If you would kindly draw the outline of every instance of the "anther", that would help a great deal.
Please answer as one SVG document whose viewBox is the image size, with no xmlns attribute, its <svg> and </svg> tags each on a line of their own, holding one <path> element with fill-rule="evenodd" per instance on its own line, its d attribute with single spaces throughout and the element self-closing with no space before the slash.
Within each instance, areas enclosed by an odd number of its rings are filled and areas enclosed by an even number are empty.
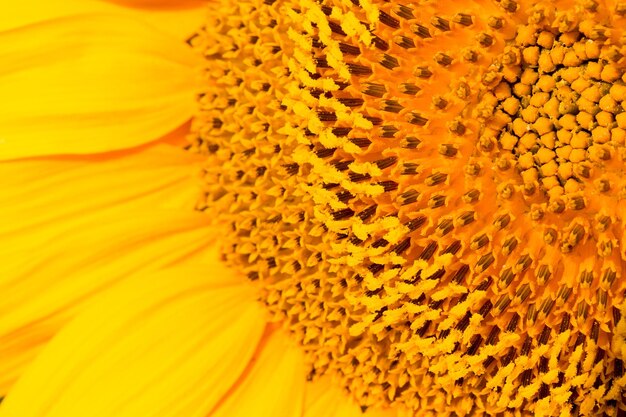
<svg viewBox="0 0 626 417">
<path fill-rule="evenodd" d="M 364 101 L 362 98 L 355 98 L 349 97 L 347 98 L 339 98 L 338 101 L 342 104 L 346 106 L 351 108 L 356 107 L 363 105 Z"/>
<path fill-rule="evenodd" d="M 433 241 L 432 241 L 428 243 L 428 244 L 422 251 L 418 257 L 418 259 L 425 260 L 427 261 L 431 259 L 438 247 L 437 243 Z"/>
<path fill-rule="evenodd" d="M 511 218 L 508 214 L 504 214 L 497 217 L 493 224 L 497 229 L 502 229 L 506 227 L 510 222 Z"/>
<path fill-rule="evenodd" d="M 564 211 L 565 207 L 565 203 L 560 199 L 555 199 L 550 202 L 548 206 L 548 211 L 554 213 L 561 213 Z"/>
<path fill-rule="evenodd" d="M 363 93 L 370 96 L 381 98 L 386 92 L 386 88 L 383 84 L 371 83 L 365 83 L 364 86 L 365 86 L 365 90 L 363 90 Z"/>
<path fill-rule="evenodd" d="M 442 237 L 449 233 L 454 227 L 452 219 L 442 219 L 439 223 L 436 228 L 436 232 L 438 236 Z"/>
<path fill-rule="evenodd" d="M 365 221 L 370 218 L 375 214 L 377 209 L 377 205 L 375 204 L 368 207 L 359 213 L 358 216 L 362 221 Z"/>
<path fill-rule="evenodd" d="M 341 52 L 346 55 L 359 55 L 361 52 L 359 47 L 352 45 L 344 43 L 340 43 L 339 46 Z"/>
<path fill-rule="evenodd" d="M 332 32 L 342 36 L 347 36 L 347 34 L 346 34 L 338 23 L 332 21 L 328 21 L 328 24 Z"/>
<path fill-rule="evenodd" d="M 427 177 L 425 181 L 425 184 L 429 186 L 434 186 L 442 183 L 445 182 L 448 177 L 448 175 L 444 173 L 436 173 Z"/>
<path fill-rule="evenodd" d="M 404 163 L 402 168 L 401 175 L 414 175 L 417 173 L 417 169 L 418 165 L 414 163 Z"/>
<path fill-rule="evenodd" d="M 586 204 L 584 198 L 580 196 L 574 196 L 569 200 L 568 205 L 569 208 L 575 210 L 581 210 L 586 207 Z"/>
<path fill-rule="evenodd" d="M 444 155 L 442 156 L 452 157 L 456 155 L 458 151 L 458 150 L 454 145 L 450 144 L 441 144 L 439 147 L 439 154 Z"/>
<path fill-rule="evenodd" d="M 424 26 L 419 24 L 416 24 L 411 26 L 411 31 L 422 38 L 430 38 L 432 37 L 428 28 Z"/>
<path fill-rule="evenodd" d="M 385 138 L 390 138 L 394 137 L 397 132 L 399 132 L 399 130 L 396 126 L 392 125 L 384 125 L 386 126 L 382 126 L 382 137 Z"/>
<path fill-rule="evenodd" d="M 460 24 L 464 26 L 469 26 L 473 23 L 472 16 L 467 14 L 461 13 L 457 13 L 453 18 L 452 20 L 456 23 Z"/>
<path fill-rule="evenodd" d="M 381 10 L 379 12 L 379 21 L 384 24 L 392 28 L 396 29 L 400 27 L 400 22 L 395 18 L 385 12 Z"/>
<path fill-rule="evenodd" d="M 463 81 L 459 82 L 454 92 L 458 98 L 465 100 L 466 99 L 470 96 L 471 92 L 470 86 L 466 83 L 466 82 Z"/>
<path fill-rule="evenodd" d="M 406 205 L 411 204 L 416 202 L 420 195 L 417 191 L 413 190 L 410 190 L 403 192 L 399 197 L 401 205 Z"/>
<path fill-rule="evenodd" d="M 467 211 L 459 216 L 457 219 L 457 224 L 460 226 L 464 226 L 471 223 L 475 221 L 475 212 L 471 211 Z"/>
<path fill-rule="evenodd" d="M 383 181 L 382 181 L 377 184 L 383 186 L 383 188 L 385 192 L 389 192 L 394 191 L 398 189 L 398 183 L 394 181 L 389 180 Z"/>
<path fill-rule="evenodd" d="M 398 5 L 395 9 L 395 13 L 399 16 L 405 19 L 410 20 L 414 18 L 413 13 L 413 9 L 407 6 L 403 5 Z"/>
<path fill-rule="evenodd" d="M 452 62 L 452 58 L 444 53 L 440 52 L 439 52 L 435 54 L 434 59 L 438 64 L 445 67 L 449 66 Z"/>
<path fill-rule="evenodd" d="M 515 296 L 519 301 L 520 302 L 524 302 L 532 292 L 530 285 L 527 283 L 520 287 L 516 292 Z"/>
<path fill-rule="evenodd" d="M 485 47 L 489 47 L 493 45 L 494 42 L 494 38 L 486 32 L 482 32 L 478 35 L 477 39 L 481 46 Z"/>
<path fill-rule="evenodd" d="M 443 109 L 448 105 L 448 101 L 443 98 L 444 97 L 438 96 L 433 96 L 432 102 L 434 106 L 435 107 L 439 109 Z"/>
<path fill-rule="evenodd" d="M 504 21 L 502 18 L 494 16 L 490 16 L 492 17 L 489 17 L 488 22 L 487 22 L 490 27 L 494 29 L 501 29 L 504 25 Z"/>
<path fill-rule="evenodd" d="M 380 62 L 381 65 L 390 70 L 392 70 L 400 66 L 398 59 L 390 55 L 384 53 L 383 58 Z"/>
<path fill-rule="evenodd" d="M 545 243 L 549 245 L 553 244 L 556 240 L 557 236 L 557 232 L 553 228 L 549 228 L 544 231 L 543 235 L 543 239 Z"/>
<path fill-rule="evenodd" d="M 404 140 L 402 144 L 403 147 L 407 149 L 415 149 L 421 144 L 421 140 L 415 137 L 409 136 L 404 139 Z M 406 167 L 408 165 L 411 166 L 413 165 L 405 164 Z M 417 167 L 416 163 L 414 165 Z"/>
<path fill-rule="evenodd" d="M 543 208 L 537 205 L 533 207 L 531 207 L 530 214 L 530 218 L 535 221 L 538 221 L 544 218 L 545 212 Z"/>
<path fill-rule="evenodd" d="M 396 100 L 384 100 L 382 110 L 387 112 L 396 113 L 400 112 L 400 111 L 405 108 Z"/>
<path fill-rule="evenodd" d="M 481 234 L 480 236 L 474 237 L 470 244 L 470 249 L 475 250 L 477 250 L 483 247 L 487 244 L 489 243 L 489 239 L 486 234 Z"/>
<path fill-rule="evenodd" d="M 416 95 L 420 90 L 421 89 L 414 84 L 412 83 L 402 83 L 400 86 L 400 90 L 403 94 L 412 95 Z"/>
<path fill-rule="evenodd" d="M 480 273 L 486 270 L 493 263 L 495 259 L 493 255 L 494 254 L 489 253 L 484 255 L 478 260 L 475 267 L 476 271 L 476 272 Z"/>
<path fill-rule="evenodd" d="M 374 36 L 372 42 L 376 48 L 383 51 L 387 51 L 389 49 L 389 45 L 386 41 L 379 37 L 375 35 Z"/>
<path fill-rule="evenodd" d="M 582 301 L 578 304 L 577 309 L 577 316 L 580 318 L 586 319 L 588 315 L 588 311 L 589 307 L 587 303 L 584 301 Z"/>
<path fill-rule="evenodd" d="M 503 243 L 502 252 L 505 256 L 507 256 L 511 254 L 517 246 L 519 242 L 514 236 L 510 237 Z"/>
<path fill-rule="evenodd" d="M 480 192 L 476 189 L 472 189 L 464 194 L 463 197 L 463 201 L 468 204 L 470 204 L 474 203 L 478 200 L 480 196 Z"/>
<path fill-rule="evenodd" d="M 516 1 L 510 0 L 502 0 L 500 3 L 501 7 L 505 9 L 507 11 L 512 13 L 517 11 L 517 10 L 519 6 Z"/>
<path fill-rule="evenodd" d="M 466 132 L 466 128 L 460 121 L 456 120 L 449 123 L 448 128 L 450 132 L 460 136 L 461 135 L 462 135 Z"/>
<path fill-rule="evenodd" d="M 415 48 L 416 45 L 412 39 L 405 36 L 396 36 L 394 40 L 396 44 L 402 47 L 403 48 L 408 49 Z"/>
<path fill-rule="evenodd" d="M 430 78 L 433 74 L 429 67 L 417 67 L 414 72 L 414 76 L 421 78 Z"/>
<path fill-rule="evenodd" d="M 505 294 L 503 294 L 503 295 L 499 297 L 498 302 L 497 300 L 494 307 L 498 310 L 498 313 L 502 313 L 509 305 L 511 303 L 511 299 L 509 295 Z"/>
<path fill-rule="evenodd" d="M 380 170 L 385 169 L 395 164 L 398 160 L 398 158 L 394 156 L 390 157 L 389 157 L 376 161 L 375 163 Z"/>
<path fill-rule="evenodd" d="M 466 61 L 471 62 L 476 62 L 478 59 L 478 53 L 475 51 L 471 49 L 468 49 L 463 52 L 463 57 Z"/>
<path fill-rule="evenodd" d="M 532 263 L 532 258 L 527 254 L 523 254 L 518 260 L 514 268 L 516 273 L 520 273 L 524 271 L 529 268 Z"/>
<path fill-rule="evenodd" d="M 447 246 L 442 253 L 443 254 L 449 254 L 456 255 L 457 253 L 461 248 L 461 243 L 459 240 L 455 240 Z"/>
<path fill-rule="evenodd" d="M 409 123 L 414 124 L 420 126 L 424 126 L 428 121 L 428 119 L 417 113 L 413 112 L 412 111 L 409 115 L 409 120 L 408 118 Z"/>
<path fill-rule="evenodd" d="M 465 167 L 464 171 L 467 175 L 472 176 L 477 176 L 481 174 L 481 168 L 479 164 L 474 162 L 469 162 Z"/>
<path fill-rule="evenodd" d="M 373 73 L 371 68 L 362 65 L 351 63 L 347 63 L 348 70 L 352 75 L 359 76 L 363 76 L 370 75 Z"/>
<path fill-rule="evenodd" d="M 445 206 L 446 200 L 446 196 L 444 195 L 436 194 L 438 195 L 434 195 L 429 199 L 428 203 L 428 207 L 432 209 L 434 209 Z"/>
<path fill-rule="evenodd" d="M 449 21 L 438 16 L 436 16 L 431 19 L 431 24 L 438 29 L 442 31 L 449 31 L 450 29 Z"/>
</svg>

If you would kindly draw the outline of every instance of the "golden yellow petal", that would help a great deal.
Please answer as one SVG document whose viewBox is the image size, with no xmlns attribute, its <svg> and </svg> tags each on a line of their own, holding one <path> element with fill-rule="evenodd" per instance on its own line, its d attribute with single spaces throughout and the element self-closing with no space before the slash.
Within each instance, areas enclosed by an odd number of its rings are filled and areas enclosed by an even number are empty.
<svg viewBox="0 0 626 417">
<path fill-rule="evenodd" d="M 93 157 L 67 157 L 50 160 L 34 159 L 0 163 L 0 176 L 3 186 L 0 190 L 0 216 L 3 220 L 0 226 L 0 289 L 6 294 L 0 300 L 0 396 L 4 393 L 36 353 L 80 307 L 96 293 L 135 272 L 154 269 L 195 258 L 213 239 L 206 231 L 210 222 L 206 217 L 191 212 L 195 190 L 191 173 L 197 169 L 197 159 L 171 146 L 158 145 L 134 153 L 126 152 L 100 159 Z"/>
<path fill-rule="evenodd" d="M 127 282 L 103 297 L 64 329 L 45 350 L 10 393 L 0 409 L 1 417 L 71 417 L 75 416 L 162 417 L 204 417 L 243 372 L 255 351 L 265 326 L 263 314 L 248 286 L 223 284 L 217 288 L 208 283 L 211 275 L 223 278 L 231 273 L 218 264 L 171 269 L 158 273 L 141 275 Z"/>
<path fill-rule="evenodd" d="M 302 412 L 305 376 L 304 363 L 302 354 L 298 347 L 292 344 L 288 337 L 281 332 L 276 331 L 271 334 L 259 354 L 250 370 L 246 373 L 240 382 L 229 394 L 215 411 L 211 413 L 209 417 L 261 416 L 284 417 L 300 417 Z"/>
<path fill-rule="evenodd" d="M 21 373 L 24 366 L 57 331 L 78 312 L 91 302 L 93 298 L 113 285 L 141 271 L 152 271 L 172 265 L 184 263 L 197 252 L 211 244 L 212 238 L 206 231 L 208 225 L 206 219 L 199 214 L 159 210 L 147 211 L 130 211 L 124 215 L 92 216 L 89 220 L 63 228 L 58 226 L 57 233 L 48 242 L 27 251 L 14 252 L 9 256 L 4 256 L 0 268 L 0 289 L 4 295 L 0 300 L 0 394 L 4 393 Z M 207 274 L 206 282 L 211 282 L 211 276 Z"/>
<path fill-rule="evenodd" d="M 129 210 L 156 208 L 192 209 L 197 192 L 195 174 L 199 167 L 198 158 L 168 145 L 159 145 L 136 152 L 111 154 L 101 158 L 81 157 L 69 157 L 50 159 L 35 159 L 6 162 L 0 165 L 0 176 L 2 183 L 0 190 L 0 215 L 4 220 L 0 225 L 0 243 L 5 250 L 29 247 L 50 239 L 68 227 L 68 223 L 78 224 L 87 218 L 109 212 L 125 213 Z"/>
<path fill-rule="evenodd" d="M 190 118 L 195 109 L 196 75 L 196 56 L 186 45 L 139 21 L 119 15 L 83 15 L 52 20 L 0 34 L 0 55 L 5 63 L 0 70 L 0 87 L 4 102 L 0 116 L 0 160 L 52 154 L 87 154 L 134 147 L 154 140 L 183 124 Z"/>
<path fill-rule="evenodd" d="M 186 40 L 206 21 L 206 1 L 196 1 L 142 2 L 118 0 L 52 0 L 48 1 L 36 0 L 25 0 L 18 2 L 11 2 L 10 6 L 3 9 L 4 13 L 0 17 L 0 30 L 4 31 L 21 27 L 30 24 L 57 18 L 88 13 L 101 13 L 121 15 L 127 16 L 149 24 L 155 28 L 172 36 L 179 40 Z"/>
<path fill-rule="evenodd" d="M 115 3 L 131 7 L 148 8 L 182 9 L 186 8 L 206 6 L 208 0 L 103 0 L 111 3 Z"/>
<path fill-rule="evenodd" d="M 334 383 L 328 376 L 315 381 L 306 383 L 305 388 L 305 407 L 303 417 L 394 417 L 398 415 L 395 411 L 370 408 L 360 408 L 347 392 L 343 392 L 338 388 L 338 384 Z"/>
</svg>

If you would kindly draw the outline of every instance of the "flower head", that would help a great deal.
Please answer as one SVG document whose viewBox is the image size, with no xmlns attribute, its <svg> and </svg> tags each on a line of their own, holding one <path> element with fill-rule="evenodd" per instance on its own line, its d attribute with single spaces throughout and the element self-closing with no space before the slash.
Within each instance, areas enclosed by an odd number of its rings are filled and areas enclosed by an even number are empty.
<svg viewBox="0 0 626 417">
<path fill-rule="evenodd" d="M 200 9 L 204 0 L 49 0 L 30 8 L 27 0 L 12 4 L 11 22 L 0 19 L 0 48 L 6 61 L 0 76 L 5 105 L 0 116 L 0 290 L 0 413 L 0 417 L 145 416 L 171 417 L 524 416 L 611 416 L 625 413 L 626 310 L 625 289 L 626 113 L 625 2 L 591 0 L 517 1 L 248 0 L 212 2 L 207 21 Z M 206 26 L 194 36 L 175 16 L 195 21 L 201 16 Z M 195 100 L 198 69 L 204 74 L 202 94 Z"/>
<path fill-rule="evenodd" d="M 207 156 L 205 196 L 198 205 L 225 226 L 224 256 L 230 265 L 245 272 L 260 289 L 260 298 L 301 344 L 307 355 L 311 378 L 324 374 L 334 375 L 361 406 L 404 407 L 415 412 L 489 416 L 505 412 L 542 415 L 597 415 L 610 412 L 623 401 L 624 281 L 622 277 L 626 254 L 624 227 L 626 113 L 622 32 L 624 4 L 609 8 L 594 1 L 558 2 L 514 1 L 430 2 L 248 0 L 219 6 L 206 28 L 192 43 L 207 56 L 208 87 L 202 100 L 191 149 Z"/>
</svg>

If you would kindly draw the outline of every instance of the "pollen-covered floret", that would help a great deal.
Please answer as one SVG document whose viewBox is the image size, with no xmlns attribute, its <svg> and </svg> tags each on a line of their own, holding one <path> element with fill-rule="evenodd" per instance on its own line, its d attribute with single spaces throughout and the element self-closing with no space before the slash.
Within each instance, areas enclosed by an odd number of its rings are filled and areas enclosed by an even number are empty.
<svg viewBox="0 0 626 417">
<path fill-rule="evenodd" d="M 626 4 L 585 0 L 548 2 L 501 0 L 493 1 L 247 0 L 216 5 L 205 30 L 189 41 L 207 57 L 207 86 L 189 149 L 207 156 L 204 193 L 199 205 L 224 226 L 224 258 L 259 287 L 260 299 L 276 319 L 291 331 L 307 354 L 312 377 L 332 374 L 361 405 L 404 408 L 415 415 L 528 416 L 611 415 L 624 408 L 626 315 L 624 268 L 626 261 L 625 223 L 626 93 L 621 29 L 626 23 Z"/>
</svg>

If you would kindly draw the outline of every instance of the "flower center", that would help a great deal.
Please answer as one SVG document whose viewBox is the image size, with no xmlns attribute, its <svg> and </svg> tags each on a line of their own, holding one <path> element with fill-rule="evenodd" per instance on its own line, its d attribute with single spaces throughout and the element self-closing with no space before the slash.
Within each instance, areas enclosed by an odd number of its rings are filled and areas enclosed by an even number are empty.
<svg viewBox="0 0 626 417">
<path fill-rule="evenodd" d="M 416 411 L 490 416 L 505 412 L 558 414 L 566 402 L 572 414 L 593 415 L 611 412 L 623 399 L 623 341 L 626 334 L 623 269 L 626 258 L 624 239 L 624 189 L 623 65 L 617 28 L 626 23 L 619 13 L 585 0 L 559 9 L 548 4 L 529 7 L 510 0 L 470 2 L 442 1 L 393 2 L 365 0 L 248 0 L 215 6 L 205 31 L 189 41 L 207 56 L 207 92 L 202 96 L 191 149 L 207 156 L 205 193 L 199 206 L 229 228 L 223 242 L 225 259 L 259 287 L 260 298 L 277 321 L 281 321 L 306 351 L 312 376 L 332 374 L 362 406 L 394 406 Z"/>
<path fill-rule="evenodd" d="M 553 8 L 537 7 L 531 11 L 528 23 L 518 27 L 516 34 L 483 76 L 483 83 L 490 87 L 490 91 L 483 95 L 477 107 L 477 116 L 484 122 L 477 148 L 484 155 L 490 157 L 499 179 L 498 197 L 503 200 L 519 199 L 528 210 L 526 216 L 538 226 L 546 244 L 558 243 L 562 253 L 569 253 L 585 238 L 598 239 L 600 248 L 611 247 L 610 239 L 604 234 L 613 219 L 620 216 L 621 203 L 626 191 L 623 175 L 626 156 L 626 114 L 622 105 L 626 97 L 626 86 L 622 79 L 624 68 L 621 44 L 613 31 L 600 23 L 594 3 L 574 11 L 561 12 Z M 593 223 L 585 220 L 595 216 Z"/>
<path fill-rule="evenodd" d="M 616 63 L 622 59 L 619 46 L 606 45 L 608 29 L 600 25 L 593 25 L 588 21 L 582 22 L 587 31 L 562 16 L 560 29 L 537 23 L 521 26 L 516 37 L 493 66 L 498 80 L 492 92 L 482 99 L 483 111 L 496 110 L 494 114 L 487 115 L 486 129 L 480 139 L 479 148 L 484 152 L 491 152 L 495 147 L 503 169 L 514 165 L 522 180 L 521 190 L 528 204 L 539 200 L 534 196 L 539 191 L 549 203 L 545 208 L 549 211 L 561 213 L 566 209 L 580 210 L 586 207 L 586 197 L 614 206 L 610 201 L 611 189 L 620 184 L 623 166 L 626 119 L 622 103 L 626 98 L 626 87 L 621 78 L 624 69 Z M 513 155 L 513 163 L 507 164 L 507 151 Z"/>
</svg>

